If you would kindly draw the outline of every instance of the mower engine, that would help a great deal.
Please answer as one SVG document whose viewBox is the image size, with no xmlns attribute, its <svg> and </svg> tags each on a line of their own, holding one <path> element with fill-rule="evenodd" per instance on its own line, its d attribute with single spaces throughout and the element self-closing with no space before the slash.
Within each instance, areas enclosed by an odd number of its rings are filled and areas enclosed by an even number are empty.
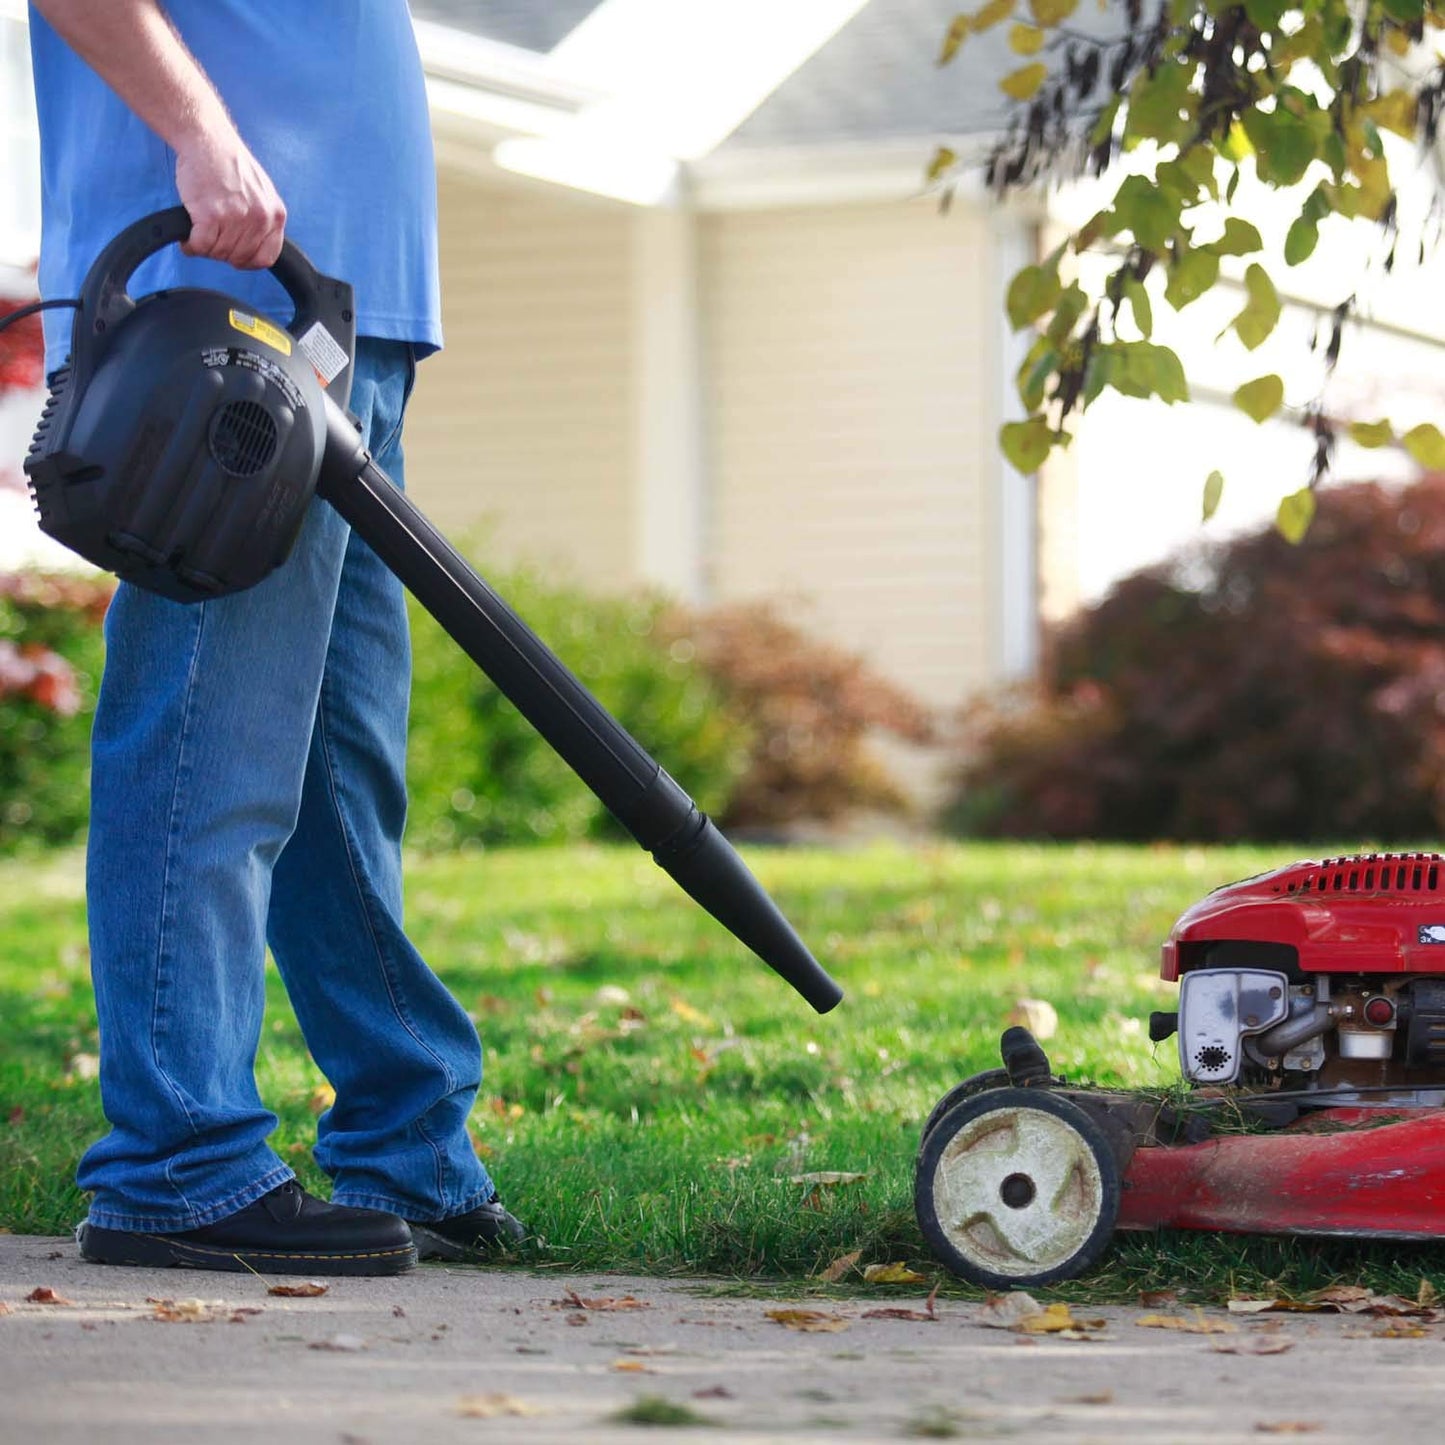
<svg viewBox="0 0 1445 1445">
<path fill-rule="evenodd" d="M 1216 890 L 1181 916 L 1163 947 L 1162 977 L 1180 984 L 1178 1012 L 1152 1015 L 1149 1034 L 1156 1042 L 1178 1032 L 1181 1073 L 1194 1085 L 1239 1085 L 1247 1088 L 1329 1091 L 1331 1104 L 1340 1104 L 1353 1090 L 1368 1090 L 1370 1103 L 1440 1103 L 1440 1097 L 1419 1098 L 1445 1087 L 1445 857 L 1431 853 L 1357 855 L 1291 865 Z"/>
</svg>

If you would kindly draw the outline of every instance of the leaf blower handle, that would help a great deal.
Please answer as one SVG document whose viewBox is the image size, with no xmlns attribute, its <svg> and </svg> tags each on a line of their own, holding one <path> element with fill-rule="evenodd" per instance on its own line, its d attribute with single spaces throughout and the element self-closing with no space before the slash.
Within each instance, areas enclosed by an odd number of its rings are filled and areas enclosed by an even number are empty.
<svg viewBox="0 0 1445 1445">
<path fill-rule="evenodd" d="M 89 270 L 81 296 L 81 325 L 76 327 L 73 361 L 82 361 L 79 351 L 101 345 L 107 332 L 135 308 L 127 289 L 132 275 L 146 260 L 169 245 L 184 242 L 191 234 L 192 220 L 183 206 L 177 206 L 140 218 L 110 241 Z M 355 354 L 354 292 L 348 283 L 319 274 L 301 248 L 288 238 L 270 271 L 284 289 L 296 308 L 286 329 L 299 338 L 319 322 L 349 361 Z M 337 406 L 345 407 L 349 398 L 352 368 L 347 364 L 325 388 Z"/>
<path fill-rule="evenodd" d="M 730 844 L 685 793 L 454 549 L 370 458 L 350 417 L 328 403 L 326 446 L 316 493 L 333 506 L 657 862 L 693 898 L 799 992 L 820 1014 L 836 1006 L 843 991 L 818 963 Z"/>
</svg>

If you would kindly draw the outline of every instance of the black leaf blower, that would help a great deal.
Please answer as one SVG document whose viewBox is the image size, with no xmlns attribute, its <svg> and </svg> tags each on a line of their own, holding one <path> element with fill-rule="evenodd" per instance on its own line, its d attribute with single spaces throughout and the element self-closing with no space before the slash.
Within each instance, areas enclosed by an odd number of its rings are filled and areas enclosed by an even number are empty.
<svg viewBox="0 0 1445 1445">
<path fill-rule="evenodd" d="M 296 307 L 284 330 L 218 292 L 185 287 L 132 300 L 129 279 L 145 258 L 190 235 L 190 217 L 180 206 L 148 216 L 125 229 L 105 248 L 87 274 L 77 308 L 68 364 L 51 378 L 51 390 L 24 466 L 45 532 L 90 561 L 132 583 L 183 603 L 218 598 L 256 584 L 287 559 L 314 493 L 336 509 L 677 884 L 823 1013 L 840 1001 L 841 993 L 730 845 L 687 795 L 433 527 L 372 459 L 348 411 L 355 324 L 351 285 L 320 274 L 289 240 L 272 270 Z"/>
</svg>

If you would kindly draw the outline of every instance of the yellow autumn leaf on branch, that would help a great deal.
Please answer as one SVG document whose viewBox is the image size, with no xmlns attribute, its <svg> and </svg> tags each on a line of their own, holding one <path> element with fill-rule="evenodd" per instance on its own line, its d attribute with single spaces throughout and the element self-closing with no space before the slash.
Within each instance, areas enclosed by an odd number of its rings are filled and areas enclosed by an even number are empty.
<svg viewBox="0 0 1445 1445">
<path fill-rule="evenodd" d="M 1012 72 L 999 82 L 999 88 L 1012 99 L 1022 101 L 1029 99 L 1036 93 L 1047 77 L 1047 66 L 1042 62 L 1034 62 Z"/>
</svg>

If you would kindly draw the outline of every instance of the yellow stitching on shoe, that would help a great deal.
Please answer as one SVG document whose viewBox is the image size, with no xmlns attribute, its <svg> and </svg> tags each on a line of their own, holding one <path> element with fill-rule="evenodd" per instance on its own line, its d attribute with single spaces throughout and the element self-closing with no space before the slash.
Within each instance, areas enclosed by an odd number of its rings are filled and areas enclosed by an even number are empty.
<svg viewBox="0 0 1445 1445">
<path fill-rule="evenodd" d="M 308 1253 L 277 1251 L 263 1251 L 249 1248 L 223 1249 L 183 1241 L 166 1241 L 164 1236 L 146 1236 L 165 1243 L 171 1248 L 230 1258 L 266 1258 L 296 1260 L 351 1260 L 392 1258 L 413 1253 L 414 1246 L 388 1251 L 364 1252 Z"/>
</svg>

